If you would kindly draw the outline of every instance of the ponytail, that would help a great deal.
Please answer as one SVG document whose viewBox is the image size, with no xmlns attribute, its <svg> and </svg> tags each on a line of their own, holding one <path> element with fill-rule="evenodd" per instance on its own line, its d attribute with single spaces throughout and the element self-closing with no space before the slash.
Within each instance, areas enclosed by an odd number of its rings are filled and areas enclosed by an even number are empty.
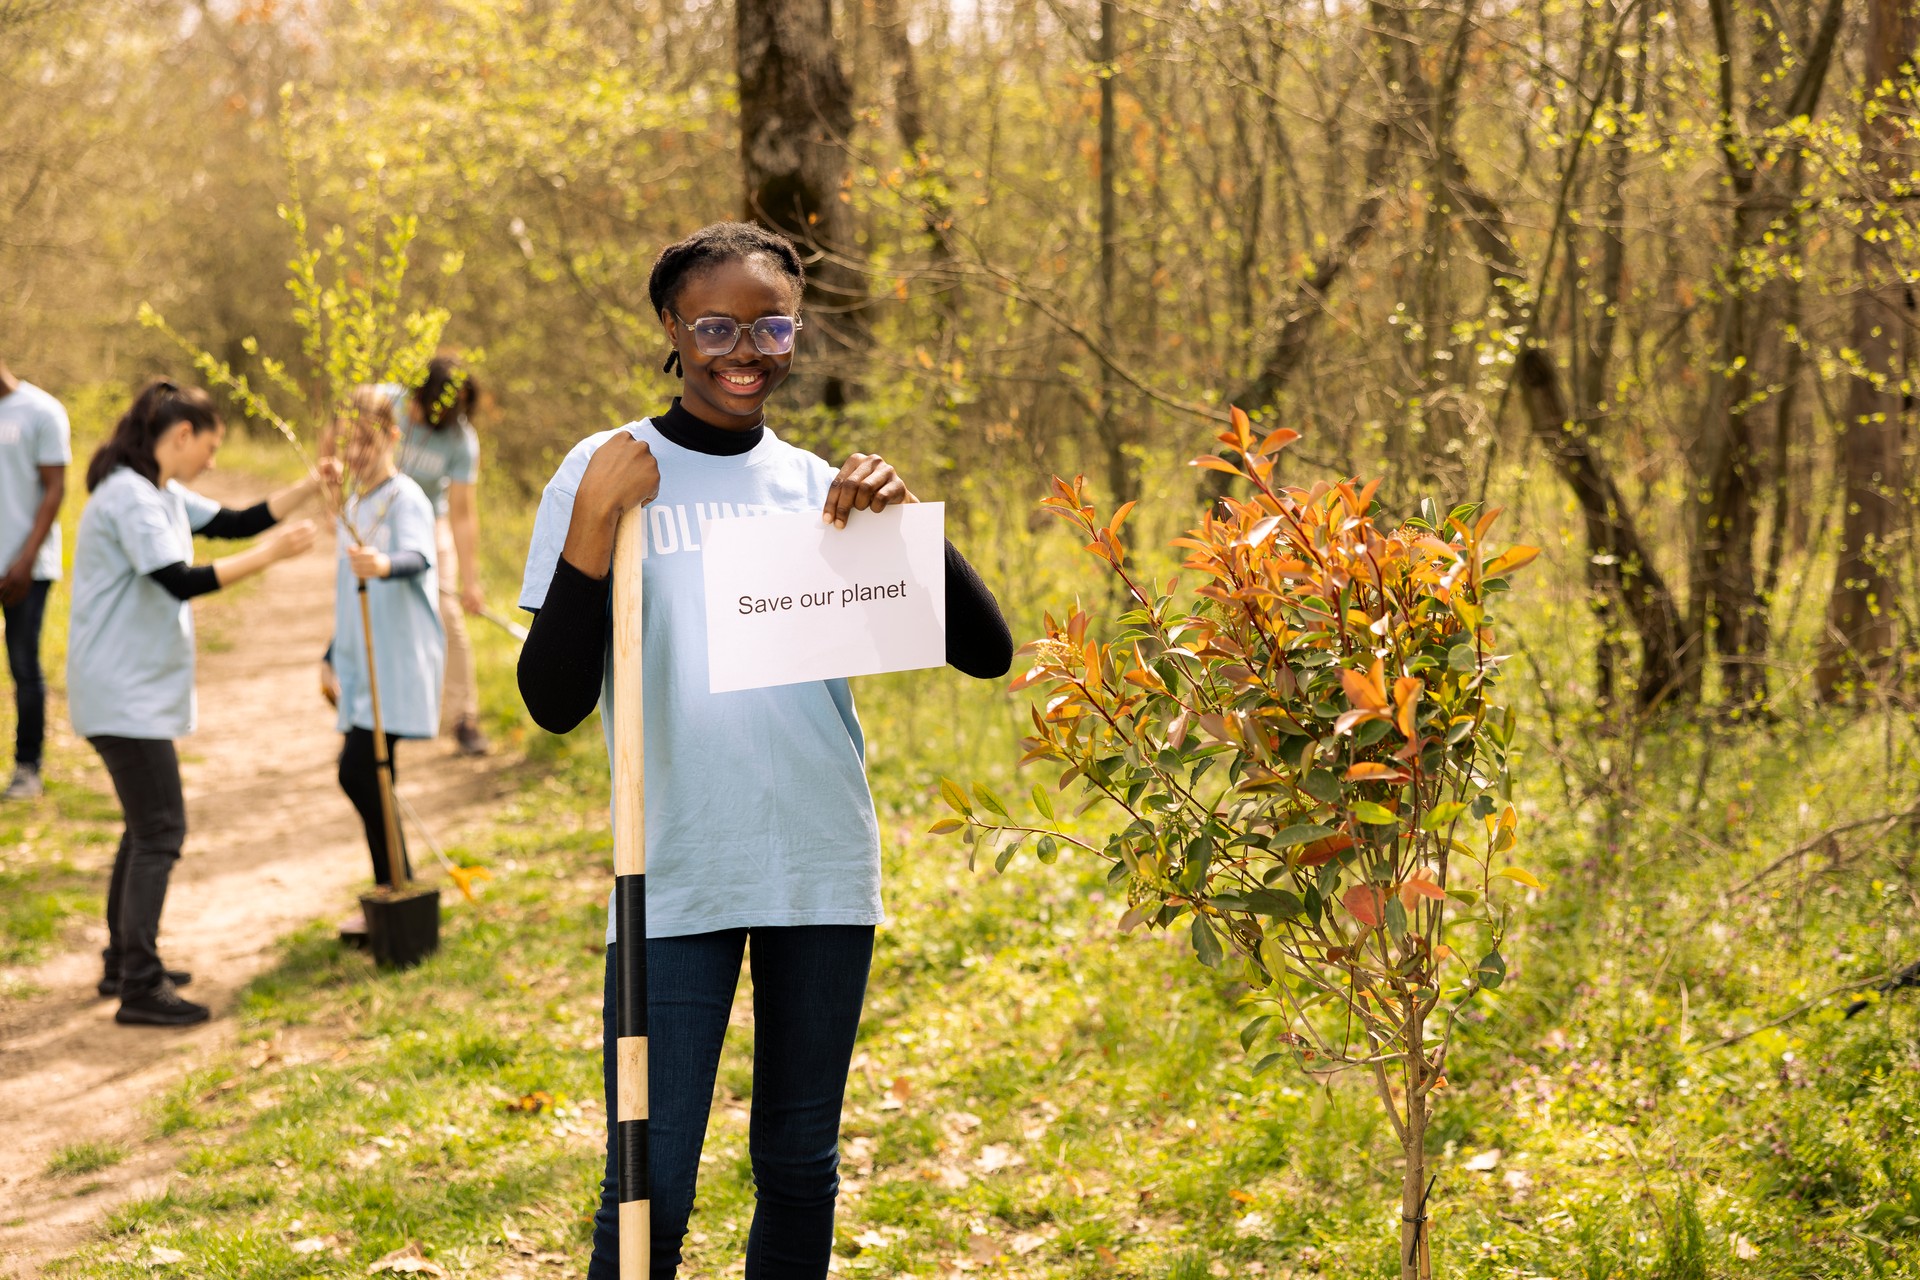
<svg viewBox="0 0 1920 1280">
<path fill-rule="evenodd" d="M 441 355 L 430 360 L 424 381 L 412 391 L 412 397 L 428 430 L 437 432 L 471 415 L 478 404 L 479 386 L 472 376 L 453 356 Z"/>
<path fill-rule="evenodd" d="M 159 438 L 178 422 L 187 421 L 196 435 L 218 428 L 220 421 L 211 397 L 200 388 L 184 387 L 162 377 L 147 384 L 118 421 L 111 436 L 97 448 L 87 468 L 86 487 L 90 493 L 118 468 L 127 467 L 157 486 L 159 470 L 154 451 Z"/>
</svg>

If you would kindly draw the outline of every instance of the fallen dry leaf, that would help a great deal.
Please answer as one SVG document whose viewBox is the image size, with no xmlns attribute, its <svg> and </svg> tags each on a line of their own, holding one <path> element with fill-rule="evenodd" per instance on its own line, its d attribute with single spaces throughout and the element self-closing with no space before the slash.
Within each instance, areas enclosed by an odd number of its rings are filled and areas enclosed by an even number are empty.
<svg viewBox="0 0 1920 1280">
<path fill-rule="evenodd" d="M 1006 1143 L 992 1143 L 983 1148 L 975 1162 L 977 1168 L 984 1173 L 991 1173 L 1025 1164 L 1025 1158 Z"/>
<path fill-rule="evenodd" d="M 444 1267 L 426 1258 L 422 1246 L 416 1240 L 384 1256 L 369 1267 L 368 1274 L 389 1273 L 423 1274 L 443 1278 L 449 1275 Z"/>
<path fill-rule="evenodd" d="M 1467 1159 L 1463 1166 L 1466 1170 L 1476 1172 L 1489 1172 L 1498 1166 L 1503 1153 L 1499 1148 L 1483 1151 Z"/>
<path fill-rule="evenodd" d="M 185 1252 L 175 1249 L 155 1245 L 150 1247 L 145 1263 L 149 1268 L 154 1267 L 176 1265 L 187 1261 L 187 1256 Z"/>
<path fill-rule="evenodd" d="M 307 1254 L 321 1252 L 329 1247 L 328 1241 L 320 1237 L 309 1237 L 293 1242 L 289 1247 L 295 1254 Z"/>
</svg>

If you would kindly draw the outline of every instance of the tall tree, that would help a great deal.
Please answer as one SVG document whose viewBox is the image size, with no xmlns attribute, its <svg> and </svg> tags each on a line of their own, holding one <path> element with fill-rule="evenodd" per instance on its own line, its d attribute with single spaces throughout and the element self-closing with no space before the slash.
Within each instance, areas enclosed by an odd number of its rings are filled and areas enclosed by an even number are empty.
<svg viewBox="0 0 1920 1280">
<path fill-rule="evenodd" d="M 1844 512 L 1842 537 L 1817 671 L 1817 683 L 1823 698 L 1837 699 L 1889 665 L 1894 645 L 1887 544 L 1897 528 L 1900 445 L 1906 405 L 1901 386 L 1903 369 L 1910 368 L 1916 299 L 1889 254 L 1905 237 L 1888 234 L 1895 185 L 1911 190 L 1892 172 L 1908 149 L 1916 45 L 1920 45 L 1920 17 L 1912 0 L 1869 0 L 1862 135 L 1863 175 L 1873 210 L 1854 235 L 1854 262 L 1858 278 L 1853 300 L 1851 345 L 1860 364 L 1850 382 L 1839 448 Z"/>
<path fill-rule="evenodd" d="M 840 408 L 851 398 L 870 339 L 863 253 L 855 236 L 851 208 L 843 198 L 849 182 L 850 139 L 854 124 L 851 86 L 835 43 L 832 0 L 736 0 L 736 48 L 746 217 L 788 235 L 809 254 L 808 328 L 826 339 L 823 379 L 814 388 L 801 381 L 799 388 L 830 408 Z"/>
<path fill-rule="evenodd" d="M 1797 199 L 1762 162 L 1753 132 L 1758 103 L 1743 126 L 1736 90 L 1733 0 L 1708 0 L 1717 53 L 1718 114 L 1715 133 L 1732 196 L 1728 239 L 1719 283 L 1721 299 L 1716 319 L 1715 358 L 1701 430 L 1697 477 L 1700 488 L 1689 611 L 1691 631 L 1711 634 L 1721 667 L 1723 696 L 1734 707 L 1756 704 L 1766 696 L 1769 620 L 1755 559 L 1762 463 L 1755 441 L 1756 380 L 1755 282 L 1749 279 L 1749 261 L 1780 226 L 1779 210 Z M 1821 26 L 1778 108 L 1783 122 L 1813 115 L 1831 62 L 1843 8 L 1843 0 L 1828 0 Z"/>
<path fill-rule="evenodd" d="M 1116 34 L 1118 11 L 1116 0 L 1100 0 L 1097 58 L 1099 63 L 1098 176 L 1099 203 L 1098 208 L 1098 305 L 1101 342 L 1109 354 L 1115 352 L 1114 323 L 1118 303 L 1116 293 L 1118 215 L 1117 194 L 1118 150 L 1115 89 L 1118 72 Z M 1111 360 L 1101 362 L 1098 430 L 1106 461 L 1109 488 L 1116 505 L 1133 501 L 1139 496 L 1132 463 L 1127 452 L 1127 435 L 1118 402 L 1118 382 Z"/>
</svg>

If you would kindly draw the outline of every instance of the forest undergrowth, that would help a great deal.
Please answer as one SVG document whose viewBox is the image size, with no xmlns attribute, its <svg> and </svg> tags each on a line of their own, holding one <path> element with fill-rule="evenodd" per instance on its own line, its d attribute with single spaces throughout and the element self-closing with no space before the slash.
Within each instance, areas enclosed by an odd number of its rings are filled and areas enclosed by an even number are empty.
<svg viewBox="0 0 1920 1280">
<path fill-rule="evenodd" d="M 1859 986 L 1918 959 L 1913 724 L 1893 707 L 1845 714 L 1804 703 L 1787 668 L 1769 715 L 1736 720 L 1679 712 L 1634 727 L 1593 712 L 1584 693 L 1591 636 L 1566 512 L 1540 501 L 1509 517 L 1508 533 L 1548 546 L 1542 576 L 1515 600 L 1513 682 L 1528 757 L 1520 769 L 1525 862 L 1545 880 L 1508 941 L 1509 981 L 1476 1001 L 1431 1137 L 1440 1172 L 1431 1205 L 1436 1275 L 1671 1280 L 1717 1277 L 1920 1277 L 1920 993 Z M 1232 971 L 1198 967 L 1184 937 L 1118 932 L 1123 898 L 1080 868 L 1017 858 L 1003 874 L 969 870 L 959 845 L 927 834 L 942 775 L 1020 790 L 1051 778 L 1013 774 L 1021 700 L 945 671 L 863 680 L 858 689 L 885 838 L 890 924 L 883 927 L 847 1105 L 835 1271 L 842 1276 L 1378 1277 L 1395 1273 L 1395 1140 L 1358 1082 L 1314 1079 L 1284 1065 L 1256 1077 L 1237 1040 L 1246 1015 Z M 602 910 L 609 876 L 604 762 L 596 720 L 561 741 L 533 732 L 518 714 L 508 645 L 484 632 L 488 729 L 528 758 L 518 799 L 452 855 L 495 870 L 478 906 L 450 905 L 441 953 L 416 971 L 384 976 L 310 927 L 243 998 L 239 1047 L 156 1104 L 154 1125 L 188 1152 L 168 1192 L 118 1209 L 100 1236 L 54 1268 L 59 1277 L 355 1275 L 410 1242 L 451 1276 L 577 1275 L 584 1267 L 604 1126 L 599 1073 Z M 746 1144 L 751 1026 L 744 997 L 721 1071 L 685 1274 L 737 1275 L 753 1202 Z M 1068 543 L 976 502 L 968 549 L 1005 593 L 1020 639 L 1033 634 L 1040 609 L 1091 583 Z M 512 596 L 526 504 L 502 488 L 490 494 L 488 584 L 496 601 Z M 56 791 L 61 821 L 107 824 L 101 797 Z M 9 919 L 0 945 L 36 947 Z"/>
</svg>

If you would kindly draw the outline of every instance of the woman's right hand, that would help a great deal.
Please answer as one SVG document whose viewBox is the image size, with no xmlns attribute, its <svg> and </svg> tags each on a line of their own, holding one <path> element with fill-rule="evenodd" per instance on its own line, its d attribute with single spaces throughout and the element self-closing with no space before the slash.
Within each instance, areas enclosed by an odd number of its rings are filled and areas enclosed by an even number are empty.
<svg viewBox="0 0 1920 1280">
<path fill-rule="evenodd" d="M 573 512 L 561 556 L 588 577 L 605 578 L 610 571 L 617 525 L 625 514 L 654 500 L 661 484 L 658 464 L 648 445 L 622 430 L 604 443 L 592 456 L 575 494 Z"/>
<path fill-rule="evenodd" d="M 660 475 L 657 461 L 647 444 L 622 431 L 605 442 L 591 458 L 576 491 L 575 510 L 615 525 L 629 511 L 652 501 L 660 489 Z"/>
<path fill-rule="evenodd" d="M 263 541 L 272 551 L 274 560 L 284 560 L 303 553 L 311 548 L 316 538 L 317 527 L 311 519 L 303 519 L 276 526 Z"/>
</svg>

